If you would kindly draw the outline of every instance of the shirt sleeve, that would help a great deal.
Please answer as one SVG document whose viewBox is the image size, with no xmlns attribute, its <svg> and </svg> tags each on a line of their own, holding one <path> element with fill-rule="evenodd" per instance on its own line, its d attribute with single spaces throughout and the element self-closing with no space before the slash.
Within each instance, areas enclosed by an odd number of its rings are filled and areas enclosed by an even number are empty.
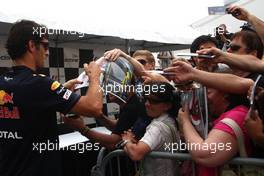
<svg viewBox="0 0 264 176">
<path fill-rule="evenodd" d="M 160 127 L 152 124 L 151 123 L 149 127 L 148 125 L 146 132 L 142 138 L 141 137 L 140 141 L 145 143 L 146 144 L 150 147 L 152 151 L 161 147 L 164 143 L 164 142 L 163 138 L 161 134 L 162 134 L 159 128 Z"/>
<path fill-rule="evenodd" d="M 232 110 L 227 113 L 226 113 L 224 118 L 229 118 L 235 121 L 239 126 L 242 130 L 243 132 L 245 131 L 244 126 L 244 122 L 247 112 L 246 110 L 241 111 L 239 110 Z M 225 124 L 220 121 L 214 126 L 214 129 L 216 129 L 227 132 L 228 133 L 235 137 L 236 137 L 236 136 L 233 130 L 232 129 L 232 128 Z"/>
<path fill-rule="evenodd" d="M 35 76 L 29 83 L 25 85 L 22 95 L 26 101 L 22 103 L 22 105 L 43 110 L 52 110 L 60 112 L 65 114 L 68 113 L 77 102 L 81 96 L 76 94 L 70 90 L 64 87 L 58 82 L 51 79 L 47 77 L 37 76 Z"/>
</svg>

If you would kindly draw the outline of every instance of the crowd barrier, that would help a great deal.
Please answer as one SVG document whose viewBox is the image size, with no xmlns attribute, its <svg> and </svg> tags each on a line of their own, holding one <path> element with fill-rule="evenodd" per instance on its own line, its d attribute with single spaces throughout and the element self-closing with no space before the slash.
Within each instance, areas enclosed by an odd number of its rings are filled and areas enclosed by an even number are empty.
<svg viewBox="0 0 264 176">
<path fill-rule="evenodd" d="M 116 150 L 109 153 L 105 156 L 107 150 L 104 148 L 102 148 L 98 155 L 97 162 L 97 164 L 92 168 L 91 175 L 94 176 L 106 176 L 106 170 L 108 165 L 110 164 L 109 170 L 110 170 L 108 173 L 109 175 L 113 175 L 111 169 L 112 169 L 111 164 L 112 159 L 117 158 L 117 170 L 118 176 L 121 176 L 120 160 L 119 159 L 120 156 L 126 156 L 124 150 Z M 159 158 L 170 159 L 181 161 L 192 160 L 191 155 L 186 153 L 178 153 L 158 152 L 151 152 L 147 157 Z M 249 165 L 253 166 L 264 167 L 264 159 L 256 158 L 246 158 L 236 157 L 229 161 L 228 164 L 243 165 Z M 194 167 L 194 161 L 193 163 L 192 161 L 193 165 Z M 136 168 L 136 163 L 135 166 Z"/>
</svg>

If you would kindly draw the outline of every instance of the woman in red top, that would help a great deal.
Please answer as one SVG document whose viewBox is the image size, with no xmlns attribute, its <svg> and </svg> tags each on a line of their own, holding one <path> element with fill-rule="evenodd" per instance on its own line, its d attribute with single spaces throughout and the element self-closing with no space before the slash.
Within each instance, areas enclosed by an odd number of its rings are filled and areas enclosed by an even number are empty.
<svg viewBox="0 0 264 176">
<path fill-rule="evenodd" d="M 196 171 L 198 176 L 218 176 L 218 168 L 223 165 L 233 157 L 238 154 L 239 148 L 236 136 L 233 130 L 227 125 L 221 122 L 222 119 L 229 118 L 235 121 L 239 126 L 242 130 L 246 148 L 249 153 L 250 146 L 249 139 L 243 125 L 246 115 L 248 111 L 248 108 L 242 105 L 232 107 L 227 94 L 218 90 L 208 88 L 208 100 L 209 108 L 211 115 L 218 118 L 212 118 L 213 125 L 212 130 L 208 133 L 208 138 L 204 140 L 197 132 L 190 121 L 188 109 L 184 111 L 180 108 L 178 116 L 183 132 L 186 143 L 188 143 L 188 149 L 193 159 L 197 165 Z"/>
</svg>

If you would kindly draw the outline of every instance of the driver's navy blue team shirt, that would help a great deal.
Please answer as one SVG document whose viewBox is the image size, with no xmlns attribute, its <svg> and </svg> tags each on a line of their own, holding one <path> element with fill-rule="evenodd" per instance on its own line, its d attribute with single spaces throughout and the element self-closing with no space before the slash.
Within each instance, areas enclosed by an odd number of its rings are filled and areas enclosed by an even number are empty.
<svg viewBox="0 0 264 176">
<path fill-rule="evenodd" d="M 60 167 L 61 158 L 57 149 L 59 143 L 58 138 L 56 112 L 60 112 L 65 114 L 69 112 L 78 100 L 79 100 L 80 96 L 65 88 L 60 83 L 49 78 L 44 75 L 39 75 L 32 70 L 24 66 L 16 66 L 10 71 L 0 76 L 0 176 L 33 176 L 59 175 L 61 174 Z M 46 150 L 39 150 L 44 149 L 46 146 Z M 50 145 L 49 150 L 48 149 L 48 145 Z"/>
</svg>

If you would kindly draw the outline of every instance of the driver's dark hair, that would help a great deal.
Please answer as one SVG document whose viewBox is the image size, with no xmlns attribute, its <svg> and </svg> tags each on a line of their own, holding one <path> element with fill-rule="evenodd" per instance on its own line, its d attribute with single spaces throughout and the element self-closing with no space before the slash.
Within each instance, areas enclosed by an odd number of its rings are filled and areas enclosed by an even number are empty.
<svg viewBox="0 0 264 176">
<path fill-rule="evenodd" d="M 15 23 L 14 24 L 11 28 L 9 32 L 8 38 L 5 46 L 9 55 L 10 55 L 11 59 L 14 60 L 23 56 L 26 52 L 28 48 L 28 43 L 31 39 L 38 47 L 40 42 L 40 41 L 44 39 L 48 39 L 48 34 L 47 30 L 49 30 L 44 26 L 39 24 L 33 21 L 26 20 L 22 20 Z M 43 33 L 40 33 L 40 30 L 42 30 Z"/>
</svg>

